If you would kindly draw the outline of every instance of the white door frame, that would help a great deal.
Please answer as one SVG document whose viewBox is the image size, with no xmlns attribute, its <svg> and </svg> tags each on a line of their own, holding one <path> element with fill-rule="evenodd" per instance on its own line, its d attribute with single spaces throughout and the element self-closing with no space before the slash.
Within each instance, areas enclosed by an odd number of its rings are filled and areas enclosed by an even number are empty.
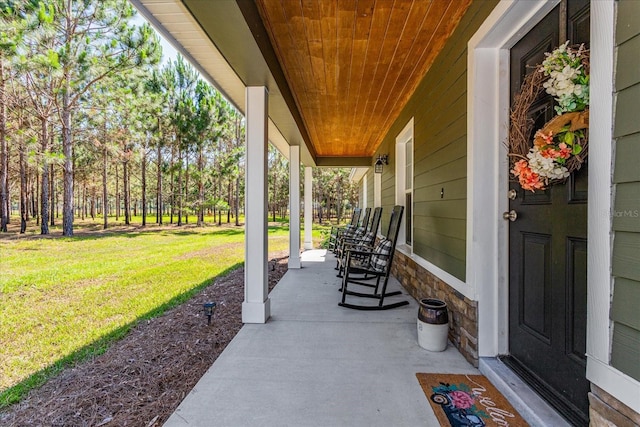
<svg viewBox="0 0 640 427">
<path fill-rule="evenodd" d="M 508 352 L 508 227 L 501 214 L 507 210 L 508 165 L 506 143 L 508 133 L 509 97 L 508 77 L 509 73 L 509 49 L 557 5 L 559 0 L 546 1 L 501 1 L 468 43 L 468 107 L 467 126 L 468 130 L 467 153 L 468 160 L 467 181 L 467 252 L 466 281 L 474 291 L 478 304 L 478 349 L 480 357 L 494 357 Z"/>
</svg>

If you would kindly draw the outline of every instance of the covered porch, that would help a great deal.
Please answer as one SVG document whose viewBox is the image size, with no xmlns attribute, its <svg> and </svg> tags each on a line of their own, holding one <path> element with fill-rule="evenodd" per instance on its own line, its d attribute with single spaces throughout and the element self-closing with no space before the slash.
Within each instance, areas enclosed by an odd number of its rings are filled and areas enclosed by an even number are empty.
<svg viewBox="0 0 640 427">
<path fill-rule="evenodd" d="M 476 365 L 496 386 L 510 385 L 521 398 L 527 391 L 509 370 L 502 370 L 497 357 L 512 356 L 518 346 L 510 331 L 531 332 L 531 343 L 545 342 L 566 365 L 575 367 L 570 391 L 544 363 L 527 380 L 576 425 L 585 425 L 595 410 L 596 418 L 612 419 L 620 415 L 638 419 L 637 322 L 633 314 L 623 314 L 633 345 L 612 346 L 613 309 L 603 303 L 612 299 L 612 218 L 617 211 L 612 204 L 612 148 L 615 9 L 623 2 L 589 2 L 585 0 L 510 1 L 324 1 L 294 2 L 262 0 L 130 0 L 246 117 L 246 274 L 242 332 L 169 422 L 209 423 L 209 417 L 219 417 L 221 424 L 335 425 L 376 424 L 371 417 L 378 413 L 382 425 L 432 425 L 436 423 L 415 377 L 415 372 L 470 370 Z M 521 84 L 509 81 L 527 68 L 510 53 L 530 32 L 542 56 L 572 37 L 591 41 L 591 95 L 599 100 L 590 110 L 590 152 L 589 175 L 581 194 L 583 230 L 578 234 L 560 233 L 575 253 L 552 258 L 548 249 L 536 251 L 546 277 L 530 281 L 527 293 L 510 260 L 525 256 L 525 249 L 508 238 L 521 232 L 510 225 L 510 174 L 506 147 L 511 95 Z M 314 252 L 300 254 L 301 164 L 304 168 L 305 233 L 311 229 L 309 193 L 312 167 L 352 167 L 360 173 L 362 207 L 383 207 L 382 230 L 388 225 L 393 205 L 406 206 L 394 273 L 415 298 L 438 296 L 448 301 L 454 318 L 449 337 L 458 350 L 432 355 L 420 349 L 415 340 L 415 305 L 379 313 L 354 313 L 338 308 L 338 282 L 329 266 L 304 260 Z M 266 144 L 273 144 L 290 160 L 290 271 L 271 296 L 267 293 L 266 188 Z M 621 248 L 624 280 L 637 295 L 638 272 L 633 245 Z M 637 133 L 637 122 L 626 116 L 622 116 L 619 137 Z M 566 272 L 557 275 L 564 289 L 551 284 L 551 265 L 562 258 Z M 531 32 L 549 18 L 549 45 L 544 47 L 548 36 Z M 618 32 L 627 39 L 638 40 L 624 19 Z M 533 425 L 563 425 L 563 420 L 539 422 L 525 415 Z M 609 399 L 622 409 L 605 413 Z M 524 397 L 527 407 L 535 408 L 536 397 Z M 637 90 L 636 80 L 627 78 L 624 83 Z M 310 236 L 304 235 L 304 249 L 310 249 Z M 552 235 L 538 230 L 526 236 Z M 381 170 L 371 168 L 384 158 Z M 551 289 L 558 289 L 558 298 L 551 298 Z M 631 298 L 617 297 L 623 306 Z M 637 243 L 636 222 L 631 231 Z M 532 355 L 553 353 L 533 350 Z"/>
<path fill-rule="evenodd" d="M 301 254 L 302 269 L 290 269 L 271 293 L 271 317 L 266 324 L 246 324 L 164 426 L 208 425 L 225 426 L 437 426 L 438 422 L 416 377 L 416 373 L 479 374 L 450 343 L 445 352 L 429 352 L 418 346 L 416 322 L 418 304 L 407 294 L 389 299 L 409 299 L 410 305 L 392 310 L 374 312 L 349 310 L 338 306 L 340 279 L 336 278 L 334 256 L 324 250 L 308 250 Z M 568 425 L 536 395 L 514 377 L 506 381 L 493 379 L 492 366 L 481 363 L 481 371 L 487 375 L 531 425 L 548 426 Z M 402 289 L 399 283 L 391 278 L 391 289 Z"/>
</svg>

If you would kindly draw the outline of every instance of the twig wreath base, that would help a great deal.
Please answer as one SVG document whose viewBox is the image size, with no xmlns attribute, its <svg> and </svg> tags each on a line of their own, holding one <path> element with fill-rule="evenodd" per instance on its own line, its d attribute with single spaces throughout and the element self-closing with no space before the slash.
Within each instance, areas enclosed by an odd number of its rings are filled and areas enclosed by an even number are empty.
<svg viewBox="0 0 640 427">
<path fill-rule="evenodd" d="M 509 164 L 513 174 L 517 176 L 518 167 L 530 161 L 531 152 L 534 147 L 545 149 L 553 137 L 567 131 L 572 133 L 572 143 L 582 148 L 569 154 L 565 154 L 565 161 L 562 165 L 566 170 L 565 176 L 558 179 L 550 179 L 546 177 L 539 177 L 540 183 L 534 188 L 525 188 L 533 191 L 537 189 L 544 189 L 551 185 L 565 182 L 568 176 L 581 168 L 588 155 L 588 142 L 589 110 L 566 112 L 556 116 L 533 134 L 534 120 L 528 115 L 533 104 L 545 89 L 545 83 L 550 77 L 544 71 L 542 64 L 537 66 L 535 70 L 526 76 L 519 91 L 515 96 L 510 115 L 510 123 L 508 145 Z M 585 75 L 589 75 L 589 52 L 581 47 L 573 51 L 580 55 L 580 65 Z"/>
</svg>

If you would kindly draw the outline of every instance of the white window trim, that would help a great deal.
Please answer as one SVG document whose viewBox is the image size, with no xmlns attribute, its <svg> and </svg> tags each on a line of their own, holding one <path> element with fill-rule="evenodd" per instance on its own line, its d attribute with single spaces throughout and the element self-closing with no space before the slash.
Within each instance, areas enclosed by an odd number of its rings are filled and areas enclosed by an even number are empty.
<svg viewBox="0 0 640 427">
<path fill-rule="evenodd" d="M 396 138 L 395 173 L 395 184 L 396 205 L 405 206 L 404 217 L 399 231 L 398 240 L 398 246 L 403 249 L 403 252 L 412 253 L 412 245 L 407 245 L 406 232 L 406 220 L 407 210 L 405 205 L 406 201 L 407 186 L 406 179 L 406 143 L 411 139 L 414 152 L 413 161 L 413 165 L 415 165 L 415 149 L 414 126 L 414 118 L 412 117 Z M 412 237 L 411 241 L 413 242 L 413 229 L 414 227 L 413 206 L 411 210 Z M 411 182 L 411 188 L 412 202 L 414 193 L 413 182 Z"/>
<path fill-rule="evenodd" d="M 501 215 L 509 206 L 506 195 L 508 176 L 505 142 L 507 137 L 509 94 L 502 80 L 509 74 L 509 48 L 558 4 L 558 0 L 545 1 L 501 1 L 468 43 L 467 142 L 468 169 L 467 174 L 467 260 L 466 281 L 478 301 L 479 332 L 478 347 L 479 357 L 493 357 L 508 352 L 508 228 Z M 612 85 L 613 67 L 614 1 L 591 2 L 591 52 L 592 58 L 591 87 L 592 99 L 599 99 L 590 109 L 590 140 L 602 142 L 590 148 L 590 164 L 588 214 L 588 267 L 587 354 L 587 378 L 635 411 L 640 413 L 640 383 L 609 365 L 610 339 L 609 305 L 611 292 L 611 218 L 612 134 L 613 89 Z"/>
</svg>

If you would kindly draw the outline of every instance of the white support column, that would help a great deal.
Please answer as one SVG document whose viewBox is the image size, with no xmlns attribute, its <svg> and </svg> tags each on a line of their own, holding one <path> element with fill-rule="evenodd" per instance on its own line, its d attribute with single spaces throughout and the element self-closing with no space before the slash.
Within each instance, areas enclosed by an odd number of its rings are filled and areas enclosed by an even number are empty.
<svg viewBox="0 0 640 427">
<path fill-rule="evenodd" d="M 368 207 L 368 181 L 366 173 L 362 179 L 363 183 L 362 188 L 362 207 L 364 208 Z"/>
<path fill-rule="evenodd" d="M 307 250 L 313 249 L 312 230 L 313 215 L 312 190 L 312 182 L 313 176 L 311 167 L 305 167 L 304 208 L 304 249 Z"/>
<path fill-rule="evenodd" d="M 289 256 L 288 267 L 292 269 L 298 269 L 301 267 L 300 260 L 300 147 L 291 145 L 289 149 L 290 156 L 289 161 L 289 203 L 290 207 L 289 224 Z"/>
<path fill-rule="evenodd" d="M 268 297 L 268 282 L 267 197 L 267 155 L 268 133 L 268 93 L 266 87 L 260 86 L 246 87 L 246 168 L 245 213 L 245 299 L 242 306 L 242 322 L 247 323 L 265 323 L 270 316 L 270 301 Z"/>
</svg>

